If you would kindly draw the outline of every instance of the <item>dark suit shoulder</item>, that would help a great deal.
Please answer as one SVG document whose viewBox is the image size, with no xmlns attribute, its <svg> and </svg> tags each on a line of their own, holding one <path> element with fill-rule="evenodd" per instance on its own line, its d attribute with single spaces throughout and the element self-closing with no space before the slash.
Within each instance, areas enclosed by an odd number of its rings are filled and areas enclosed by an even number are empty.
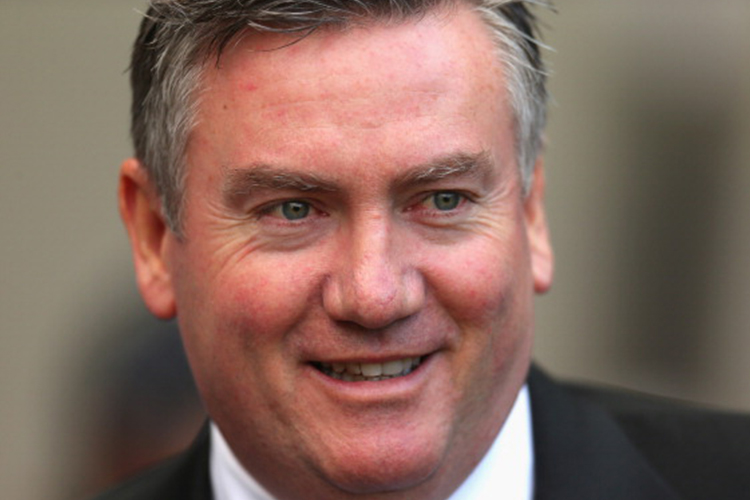
<svg viewBox="0 0 750 500">
<path fill-rule="evenodd" d="M 750 498 L 750 475 L 747 468 L 750 463 L 750 415 L 709 409 L 685 402 L 645 395 L 629 391 L 568 385 L 567 389 L 577 397 L 593 402 L 611 415 L 642 454 L 685 498 L 695 499 L 712 498 L 730 499 L 737 498 Z"/>
<path fill-rule="evenodd" d="M 207 426 L 205 427 L 189 450 L 150 469 L 98 496 L 93 500 L 211 500 L 212 496 L 209 475 L 208 464 L 209 446 Z"/>
</svg>

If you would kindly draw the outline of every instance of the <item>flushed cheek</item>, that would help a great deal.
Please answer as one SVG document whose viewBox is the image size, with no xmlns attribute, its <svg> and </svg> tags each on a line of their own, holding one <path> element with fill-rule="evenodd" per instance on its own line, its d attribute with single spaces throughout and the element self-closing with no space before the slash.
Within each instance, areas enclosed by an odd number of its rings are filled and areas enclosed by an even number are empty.
<svg viewBox="0 0 750 500">
<path fill-rule="evenodd" d="M 305 287 L 293 279 L 285 280 L 278 274 L 271 275 L 249 268 L 232 267 L 180 275 L 180 304 L 182 310 L 177 313 L 189 358 L 201 390 L 209 405 L 220 411 L 224 404 L 233 408 L 243 400 L 258 400 L 263 390 L 261 386 L 271 380 L 283 385 L 285 373 L 292 373 L 291 366 L 282 366 L 281 361 L 295 359 L 289 336 L 299 318 L 304 314 Z M 263 376 L 276 370 L 280 371 L 272 377 Z M 246 394 L 232 403 L 237 394 Z"/>
<path fill-rule="evenodd" d="M 517 282 L 523 279 L 525 263 L 514 258 L 514 249 L 495 245 L 485 245 L 477 247 L 462 249 L 440 256 L 439 265 L 435 265 L 431 270 L 433 286 L 440 302 L 454 319 L 462 323 L 466 322 L 483 324 L 503 314 L 508 310 L 516 288 L 524 285 Z"/>
<path fill-rule="evenodd" d="M 441 267 L 433 273 L 433 286 L 437 294 L 439 305 L 456 326 L 454 376 L 461 386 L 468 386 L 481 396 L 485 391 L 481 380 L 503 378 L 515 361 L 524 358 L 531 342 L 530 315 L 530 299 L 532 287 L 529 276 L 528 259 L 524 257 L 523 245 L 503 245 L 496 240 L 451 253 L 452 258 L 442 261 Z"/>
<path fill-rule="evenodd" d="M 262 272 L 252 269 L 229 271 L 217 283 L 214 302 L 220 309 L 213 314 L 225 329 L 241 336 L 244 343 L 257 347 L 267 344 L 282 343 L 284 339 L 305 314 L 311 301 L 310 295 L 312 286 L 309 279 L 304 279 L 304 272 L 290 274 L 280 264 L 270 268 L 278 270 L 274 273 Z"/>
<path fill-rule="evenodd" d="M 228 272 L 220 275 L 206 291 L 204 309 L 196 330 L 194 324 L 185 327 L 193 330 L 193 353 L 202 359 L 197 365 L 202 372 L 204 394 L 211 409 L 221 413 L 227 408 L 239 415 L 247 415 L 248 407 L 259 408 L 272 402 L 267 395 L 292 391 L 290 378 L 296 373 L 294 346 L 290 341 L 296 324 L 304 313 L 300 289 L 264 279 L 251 279 L 243 272 Z M 225 415 L 227 419 L 238 416 Z M 264 411 L 272 410 L 265 406 Z"/>
</svg>

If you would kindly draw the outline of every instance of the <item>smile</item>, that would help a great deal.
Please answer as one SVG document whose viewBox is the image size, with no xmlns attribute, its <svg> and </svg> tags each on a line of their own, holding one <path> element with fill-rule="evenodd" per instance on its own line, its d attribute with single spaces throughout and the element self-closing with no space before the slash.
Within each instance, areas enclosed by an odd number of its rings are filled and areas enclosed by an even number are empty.
<svg viewBox="0 0 750 500">
<path fill-rule="evenodd" d="M 340 380 L 348 382 L 373 381 L 380 381 L 400 377 L 407 375 L 417 368 L 421 364 L 423 357 L 415 357 L 413 358 L 406 358 L 380 363 L 314 363 L 315 367 L 328 376 Z"/>
</svg>

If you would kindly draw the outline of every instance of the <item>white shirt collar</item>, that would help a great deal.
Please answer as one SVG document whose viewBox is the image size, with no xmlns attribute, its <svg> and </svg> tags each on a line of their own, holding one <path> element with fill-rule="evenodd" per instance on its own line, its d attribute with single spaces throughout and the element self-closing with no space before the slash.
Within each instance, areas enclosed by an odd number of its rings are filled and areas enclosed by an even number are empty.
<svg viewBox="0 0 750 500">
<path fill-rule="evenodd" d="M 527 386 L 523 386 L 503 427 L 485 456 L 469 476 L 448 500 L 485 500 L 501 498 L 505 500 L 531 500 L 533 495 L 534 474 L 533 439 L 532 434 L 530 400 Z M 210 467 L 211 480 L 215 500 L 275 500 L 272 496 L 241 466 L 216 425 L 211 422 Z"/>
<path fill-rule="evenodd" d="M 210 441 L 210 474 L 214 500 L 275 500 L 241 465 L 216 425 L 211 421 L 210 428 L 211 432 Z"/>
<path fill-rule="evenodd" d="M 485 456 L 469 476 L 448 500 L 495 500 L 499 498 L 506 500 L 532 500 L 534 480 L 534 463 L 530 400 L 527 386 L 525 384 L 519 392 L 513 407 L 503 427 Z"/>
</svg>

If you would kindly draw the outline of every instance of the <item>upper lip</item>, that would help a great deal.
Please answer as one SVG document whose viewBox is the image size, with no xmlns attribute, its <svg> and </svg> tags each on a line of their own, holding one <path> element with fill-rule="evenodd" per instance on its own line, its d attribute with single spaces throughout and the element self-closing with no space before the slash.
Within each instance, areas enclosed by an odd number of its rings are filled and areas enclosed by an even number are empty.
<svg viewBox="0 0 750 500">
<path fill-rule="evenodd" d="M 302 346 L 299 358 L 309 363 L 381 363 L 408 358 L 425 358 L 445 349 L 449 349 L 448 341 L 445 335 L 424 336 L 411 342 L 404 337 L 383 342 L 379 342 L 372 338 L 370 343 L 363 339 L 363 343 L 357 342 L 353 344 L 345 339 L 335 339 L 329 342 L 322 339 L 308 345 Z"/>
<path fill-rule="evenodd" d="M 429 355 L 427 354 L 400 354 L 392 356 L 384 356 L 372 357 L 362 356 L 342 357 L 311 360 L 312 363 L 326 363 L 330 364 L 335 363 L 367 363 L 371 364 L 384 363 L 388 363 L 389 361 L 393 361 L 410 358 L 422 358 Z"/>
<path fill-rule="evenodd" d="M 410 358 L 424 358 L 433 353 L 431 352 L 422 352 L 420 353 L 410 353 L 387 355 L 369 356 L 361 355 L 347 356 L 327 357 L 314 359 L 310 359 L 310 363 L 324 363 L 328 364 L 339 363 L 381 364 L 392 361 Z"/>
</svg>

